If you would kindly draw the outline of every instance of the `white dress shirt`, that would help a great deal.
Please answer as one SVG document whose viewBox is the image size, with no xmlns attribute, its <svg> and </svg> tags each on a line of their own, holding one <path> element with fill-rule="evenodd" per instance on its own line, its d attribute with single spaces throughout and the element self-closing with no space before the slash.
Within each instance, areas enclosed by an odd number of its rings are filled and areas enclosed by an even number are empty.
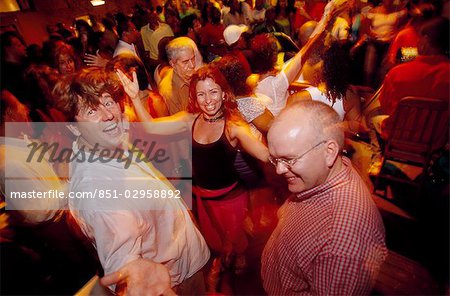
<svg viewBox="0 0 450 296">
<path fill-rule="evenodd" d="M 125 264 L 138 258 L 146 258 L 165 265 L 169 269 L 172 285 L 178 285 L 201 269 L 208 261 L 210 253 L 205 241 L 193 222 L 185 204 L 182 199 L 166 198 L 139 199 L 125 198 L 126 195 L 131 196 L 136 192 L 151 190 L 175 190 L 166 179 L 161 179 L 160 173 L 151 165 L 133 160 L 128 168 L 123 162 L 114 161 L 104 162 L 83 160 L 83 153 L 74 142 L 73 152 L 77 157 L 77 161 L 71 162 L 69 191 L 74 192 L 97 192 L 96 198 L 84 199 L 73 199 L 69 201 L 70 210 L 84 232 L 92 241 L 96 248 L 102 265 L 106 274 L 117 270 Z M 108 200 L 99 198 L 101 190 L 110 190 L 110 193 L 117 196 L 122 194 L 121 198 Z"/>
</svg>

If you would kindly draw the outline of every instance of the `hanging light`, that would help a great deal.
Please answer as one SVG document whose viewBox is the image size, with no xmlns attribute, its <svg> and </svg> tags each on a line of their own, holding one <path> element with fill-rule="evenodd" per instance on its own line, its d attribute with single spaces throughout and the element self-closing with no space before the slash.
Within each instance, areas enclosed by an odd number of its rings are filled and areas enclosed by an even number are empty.
<svg viewBox="0 0 450 296">
<path fill-rule="evenodd" d="M 93 6 L 97 6 L 104 5 L 105 3 L 105 1 L 103 0 L 90 0 L 90 2 L 92 5 Z"/>
<path fill-rule="evenodd" d="M 17 4 L 16 0 L 3 0 L 1 1 L 0 2 L 0 12 L 10 12 L 19 11 L 20 9 L 19 5 Z"/>
</svg>

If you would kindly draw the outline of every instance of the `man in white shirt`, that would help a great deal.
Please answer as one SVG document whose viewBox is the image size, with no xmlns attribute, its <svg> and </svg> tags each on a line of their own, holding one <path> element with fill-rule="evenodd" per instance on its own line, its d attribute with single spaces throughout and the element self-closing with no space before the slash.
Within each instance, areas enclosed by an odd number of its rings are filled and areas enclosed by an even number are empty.
<svg viewBox="0 0 450 296">
<path fill-rule="evenodd" d="M 62 82 L 56 87 L 67 91 L 66 95 L 62 96 L 61 103 L 70 120 L 77 122 L 69 127 L 78 138 L 73 145 L 73 158 L 70 170 L 70 186 L 69 191 L 79 195 L 89 194 L 91 198 L 70 199 L 69 207 L 83 231 L 96 247 L 100 261 L 106 273 L 115 272 L 127 264 L 140 258 L 149 259 L 168 268 L 172 286 L 178 294 L 204 294 L 204 285 L 201 270 L 209 258 L 209 250 L 202 236 L 194 224 L 183 200 L 179 198 L 162 198 L 163 191 L 167 193 L 176 191 L 168 181 L 149 163 L 136 160 L 136 149 L 128 149 L 128 131 L 127 122 L 123 119 L 120 99 L 123 97 L 123 88 L 113 74 L 97 69 L 88 69 L 76 75 L 71 81 Z M 137 199 L 133 198 L 136 194 L 141 196 Z M 114 154 L 118 151 L 123 153 Z"/>
<path fill-rule="evenodd" d="M 135 25 L 129 20 L 125 21 L 127 22 L 123 22 L 118 25 L 117 29 L 119 37 L 119 40 L 114 52 L 113 57 L 125 52 L 134 54 L 135 56 L 139 57 L 135 47 L 135 43 L 136 43 L 139 37 L 139 31 L 137 31 Z"/>
</svg>

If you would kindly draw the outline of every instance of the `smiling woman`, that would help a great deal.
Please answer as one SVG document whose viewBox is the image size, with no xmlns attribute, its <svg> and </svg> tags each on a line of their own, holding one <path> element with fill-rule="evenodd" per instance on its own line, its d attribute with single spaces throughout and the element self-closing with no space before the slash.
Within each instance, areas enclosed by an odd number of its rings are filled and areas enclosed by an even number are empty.
<svg viewBox="0 0 450 296">
<path fill-rule="evenodd" d="M 246 216 L 248 199 L 248 193 L 240 184 L 234 164 L 238 145 L 254 157 L 262 161 L 267 162 L 268 153 L 267 148 L 252 135 L 248 126 L 238 114 L 236 101 L 229 88 L 228 84 L 216 65 L 209 65 L 200 69 L 193 75 L 190 86 L 190 94 L 189 111 L 193 113 L 199 113 L 193 123 L 192 132 L 193 191 L 196 196 L 196 202 L 200 229 L 210 248 L 217 254 L 214 264 L 216 268 L 231 268 L 237 273 L 242 272 L 246 265 L 245 253 L 248 243 L 244 229 L 244 220 Z M 209 291 L 215 291 L 217 287 L 209 286 Z M 208 283 L 215 285 L 214 281 Z M 217 270 L 212 270 L 211 275 Z"/>
<path fill-rule="evenodd" d="M 195 201 L 200 229 L 210 248 L 215 254 L 214 267 L 211 275 L 225 267 L 232 269 L 237 273 L 241 273 L 246 266 L 246 261 L 244 253 L 248 244 L 243 225 L 247 210 L 248 193 L 240 184 L 234 164 L 238 146 L 255 158 L 264 162 L 268 161 L 268 151 L 266 146 L 253 136 L 247 123 L 242 119 L 237 111 L 237 105 L 226 81 L 216 65 L 212 64 L 203 67 L 198 70 L 192 76 L 189 89 L 190 96 L 188 110 L 195 116 L 183 116 L 179 114 L 159 119 L 161 123 L 170 119 L 171 127 L 167 126 L 166 131 L 174 131 L 182 120 L 192 122 L 192 150 L 193 192 L 196 197 Z M 140 101 L 136 96 L 135 91 L 138 87 L 136 73 L 133 74 L 133 80 L 129 80 L 121 71 L 117 71 L 127 93 L 131 98 L 140 120 L 145 121 L 149 131 L 156 122 L 147 112 Z M 217 277 L 213 278 L 207 291 L 216 292 Z"/>
<path fill-rule="evenodd" d="M 61 41 L 57 41 L 51 53 L 51 66 L 56 69 L 63 75 L 74 73 L 79 67 L 79 62 L 75 54 L 73 47 Z"/>
</svg>

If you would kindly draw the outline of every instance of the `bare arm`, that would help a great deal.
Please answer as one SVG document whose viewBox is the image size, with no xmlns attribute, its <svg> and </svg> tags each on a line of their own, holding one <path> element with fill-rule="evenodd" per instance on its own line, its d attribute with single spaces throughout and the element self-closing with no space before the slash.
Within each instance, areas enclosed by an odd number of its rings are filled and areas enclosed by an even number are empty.
<svg viewBox="0 0 450 296">
<path fill-rule="evenodd" d="M 306 61 L 316 45 L 317 42 L 322 39 L 323 34 L 330 22 L 333 17 L 344 9 L 345 9 L 346 5 L 341 5 L 337 10 L 333 0 L 327 4 L 321 20 L 319 22 L 307 43 L 303 46 L 299 52 L 295 55 L 287 66 L 283 70 L 290 84 L 294 81 L 300 72 L 305 61 Z"/>
<path fill-rule="evenodd" d="M 243 148 L 243 150 L 255 158 L 263 162 L 268 162 L 269 153 L 268 149 L 265 145 L 252 135 L 248 125 L 244 122 L 237 123 L 231 123 L 227 130 L 229 131 L 229 135 L 231 142 L 238 142 L 239 146 Z"/>
<path fill-rule="evenodd" d="M 365 125 L 364 117 L 361 108 L 361 100 L 358 94 L 351 89 L 351 88 L 347 90 L 345 99 L 343 102 L 345 113 L 345 119 L 347 127 L 350 132 L 366 132 L 367 128 Z"/>
<path fill-rule="evenodd" d="M 251 123 L 261 132 L 265 134 L 267 133 L 272 122 L 274 117 L 273 118 L 273 114 L 266 108 L 263 113 L 254 119 Z"/>
<path fill-rule="evenodd" d="M 312 100 L 310 93 L 304 90 L 295 93 L 289 96 L 287 100 L 287 106 L 295 103 L 298 102 L 306 100 Z"/>
<path fill-rule="evenodd" d="M 155 92 L 150 92 L 150 94 L 147 102 L 150 112 L 156 116 L 158 118 L 169 116 L 169 112 L 166 104 L 162 96 Z"/>
<path fill-rule="evenodd" d="M 132 101 L 134 108 L 138 117 L 144 124 L 145 130 L 149 133 L 161 135 L 170 135 L 186 131 L 189 127 L 193 117 L 185 112 L 180 112 L 171 116 L 155 119 L 150 115 L 146 107 L 142 103 L 138 96 L 139 88 L 136 72 L 133 72 L 133 78 L 131 81 L 121 70 L 117 70 L 117 74 L 123 85 L 125 91 Z"/>
</svg>

